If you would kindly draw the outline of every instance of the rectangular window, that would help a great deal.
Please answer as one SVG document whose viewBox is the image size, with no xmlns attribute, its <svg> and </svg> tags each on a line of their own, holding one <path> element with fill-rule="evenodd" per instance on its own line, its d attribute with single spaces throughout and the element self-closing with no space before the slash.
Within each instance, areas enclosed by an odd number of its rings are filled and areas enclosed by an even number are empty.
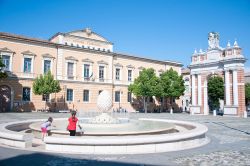
<svg viewBox="0 0 250 166">
<path fill-rule="evenodd" d="M 89 102 L 89 90 L 84 90 L 83 93 L 83 101 L 85 102 Z"/>
<path fill-rule="evenodd" d="M 127 101 L 130 102 L 132 101 L 132 93 L 130 92 L 128 92 Z"/>
<path fill-rule="evenodd" d="M 67 101 L 73 101 L 73 89 L 67 89 Z"/>
<path fill-rule="evenodd" d="M 99 66 L 99 79 L 100 81 L 104 81 L 104 66 Z"/>
<path fill-rule="evenodd" d="M 132 70 L 128 70 L 128 81 L 132 81 Z"/>
<path fill-rule="evenodd" d="M 73 71 L 74 63 L 68 62 L 67 71 L 67 72 L 68 79 L 73 79 L 74 78 L 73 73 Z"/>
<path fill-rule="evenodd" d="M 88 64 L 84 64 L 84 79 L 89 79 L 90 67 L 90 65 Z"/>
<path fill-rule="evenodd" d="M 49 101 L 50 99 L 50 95 L 49 94 L 45 94 L 43 95 L 42 96 L 42 101 Z"/>
<path fill-rule="evenodd" d="M 120 102 L 120 91 L 115 91 L 115 102 Z"/>
<path fill-rule="evenodd" d="M 49 71 L 51 71 L 51 60 L 44 60 L 44 74 L 45 74 Z"/>
<path fill-rule="evenodd" d="M 10 69 L 10 56 L 4 55 L 2 57 L 2 61 L 5 66 L 3 69 L 9 71 Z"/>
<path fill-rule="evenodd" d="M 116 68 L 116 80 L 120 80 L 120 69 L 118 68 Z"/>
<path fill-rule="evenodd" d="M 22 97 L 23 101 L 30 101 L 30 94 L 31 96 L 30 91 L 31 89 L 28 87 L 23 87 L 23 96 Z"/>
<path fill-rule="evenodd" d="M 31 68 L 32 58 L 24 58 L 24 68 L 23 72 L 27 73 L 31 73 Z"/>
</svg>

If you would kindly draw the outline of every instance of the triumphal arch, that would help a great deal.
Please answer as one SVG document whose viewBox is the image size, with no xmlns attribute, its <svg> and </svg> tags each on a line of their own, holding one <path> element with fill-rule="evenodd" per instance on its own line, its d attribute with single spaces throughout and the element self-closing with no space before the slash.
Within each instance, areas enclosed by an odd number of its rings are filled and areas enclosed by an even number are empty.
<svg viewBox="0 0 250 166">
<path fill-rule="evenodd" d="M 189 66 L 190 70 L 191 78 L 191 104 L 190 109 L 191 113 L 196 114 L 202 114 L 207 115 L 213 110 L 209 110 L 208 101 L 209 101 L 208 94 L 208 88 L 207 84 L 208 80 L 211 75 L 217 75 L 221 76 L 224 80 L 224 92 L 225 92 L 223 104 L 222 108 L 224 111 L 224 115 L 243 116 L 245 111 L 245 101 L 244 78 L 244 64 L 246 60 L 243 55 L 241 47 L 238 44 L 236 40 L 235 40 L 233 45 L 231 46 L 230 42 L 228 42 L 226 47 L 222 48 L 219 44 L 219 34 L 216 32 L 210 32 L 208 35 L 208 47 L 206 51 L 202 51 L 201 49 L 198 51 L 195 50 L 192 56 L 191 63 Z"/>
</svg>

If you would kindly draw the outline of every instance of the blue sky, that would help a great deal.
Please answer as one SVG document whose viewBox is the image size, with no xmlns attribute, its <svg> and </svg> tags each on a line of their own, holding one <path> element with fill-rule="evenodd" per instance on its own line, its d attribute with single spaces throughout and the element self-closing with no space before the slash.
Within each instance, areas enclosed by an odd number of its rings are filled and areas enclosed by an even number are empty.
<svg viewBox="0 0 250 166">
<path fill-rule="evenodd" d="M 71 0 L 67 1 L 59 0 L 0 0 L 0 31 L 44 39 L 48 39 L 57 32 L 67 32 L 82 29 L 89 27 L 94 31 L 114 43 L 114 51 L 144 57 L 161 60 L 171 60 L 181 62 L 185 66 L 190 64 L 191 55 L 195 49 L 207 49 L 207 34 L 211 31 L 215 31 L 220 33 L 220 46 L 225 47 L 229 39 L 232 45 L 236 38 L 238 43 L 243 49 L 243 53 L 247 59 L 250 59 L 250 0 L 151 0 Z M 250 69 L 250 62 L 247 60 L 246 67 Z"/>
</svg>

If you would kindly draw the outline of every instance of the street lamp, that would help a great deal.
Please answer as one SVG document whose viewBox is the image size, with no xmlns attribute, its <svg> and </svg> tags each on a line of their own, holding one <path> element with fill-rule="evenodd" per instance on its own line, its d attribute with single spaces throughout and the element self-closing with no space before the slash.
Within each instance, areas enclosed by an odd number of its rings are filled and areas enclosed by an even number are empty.
<svg viewBox="0 0 250 166">
<path fill-rule="evenodd" d="M 121 101 L 121 94 L 122 94 L 124 93 L 120 90 L 119 89 L 120 94 L 119 92 L 119 113 L 121 110 L 121 105 L 120 107 Z"/>
<path fill-rule="evenodd" d="M 65 85 L 63 86 L 64 94 L 64 111 L 65 109 L 65 105 L 66 101 L 65 97 L 66 95 L 67 85 Z"/>
</svg>

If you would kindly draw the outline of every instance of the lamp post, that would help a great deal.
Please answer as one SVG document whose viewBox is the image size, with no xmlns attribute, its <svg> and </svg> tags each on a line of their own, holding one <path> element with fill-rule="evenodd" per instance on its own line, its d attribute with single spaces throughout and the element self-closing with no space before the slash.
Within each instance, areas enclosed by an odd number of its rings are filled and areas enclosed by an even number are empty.
<svg viewBox="0 0 250 166">
<path fill-rule="evenodd" d="M 66 95 L 67 85 L 65 85 L 63 86 L 64 94 L 64 111 L 65 109 L 65 105 L 66 101 L 65 97 Z"/>
<path fill-rule="evenodd" d="M 120 107 L 121 103 L 121 94 L 123 94 L 123 93 L 120 89 L 119 93 L 120 91 L 119 98 L 119 113 L 121 110 L 121 105 Z"/>
</svg>

